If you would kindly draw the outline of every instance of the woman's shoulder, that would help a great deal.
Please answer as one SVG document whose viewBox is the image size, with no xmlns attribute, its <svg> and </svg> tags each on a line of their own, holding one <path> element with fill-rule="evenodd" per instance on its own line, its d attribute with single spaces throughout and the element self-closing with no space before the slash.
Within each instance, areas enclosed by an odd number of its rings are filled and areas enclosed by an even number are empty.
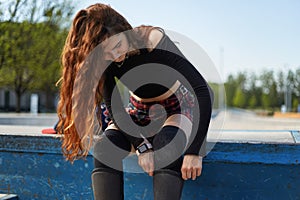
<svg viewBox="0 0 300 200">
<path fill-rule="evenodd" d="M 159 43 L 162 39 L 164 37 L 165 33 L 163 29 L 159 27 L 151 26 L 142 25 L 135 28 L 134 29 L 135 32 L 143 38 L 144 38 L 150 43 L 152 48 L 155 48 Z"/>
<path fill-rule="evenodd" d="M 164 32 L 161 31 L 161 29 L 154 29 L 150 31 L 149 36 L 148 38 L 151 43 L 153 48 L 155 48 L 162 39 L 164 35 Z"/>
</svg>

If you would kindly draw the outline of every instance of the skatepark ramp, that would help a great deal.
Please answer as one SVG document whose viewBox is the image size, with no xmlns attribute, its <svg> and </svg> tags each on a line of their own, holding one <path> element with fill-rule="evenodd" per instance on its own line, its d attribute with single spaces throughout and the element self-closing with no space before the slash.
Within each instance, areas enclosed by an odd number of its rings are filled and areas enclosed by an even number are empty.
<svg viewBox="0 0 300 200">
<path fill-rule="evenodd" d="M 184 186 L 182 200 L 201 199 L 207 199 L 211 200 L 218 199 L 300 199 L 300 175 L 299 171 L 300 167 L 300 144 L 295 140 L 291 142 L 276 143 L 226 140 L 217 142 L 204 160 L 202 175 L 195 181 L 186 181 Z M 62 155 L 60 147 L 60 139 L 57 135 L 27 134 L 16 134 L 0 133 L 0 193 L 8 195 L 16 194 L 20 200 L 45 199 L 68 199 L 72 200 L 77 199 L 82 199 L 86 200 L 93 199 L 91 184 L 91 172 L 93 168 L 92 156 L 90 154 L 86 160 L 81 160 L 75 161 L 73 165 L 65 161 Z M 143 173 L 124 173 L 125 199 L 131 200 L 152 199 L 152 178 Z M 129 168 L 139 168 L 136 161 L 137 159 L 134 154 L 124 160 L 125 171 Z M 297 137 L 298 131 L 294 131 L 295 138 Z M 286 130 L 287 134 L 293 134 Z"/>
</svg>

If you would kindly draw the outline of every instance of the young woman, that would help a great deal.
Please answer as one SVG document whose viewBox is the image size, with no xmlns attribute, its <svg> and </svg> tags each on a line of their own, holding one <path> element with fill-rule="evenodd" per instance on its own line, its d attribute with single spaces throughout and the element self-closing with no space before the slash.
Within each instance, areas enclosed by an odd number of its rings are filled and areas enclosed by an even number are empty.
<svg viewBox="0 0 300 200">
<path fill-rule="evenodd" d="M 206 155 L 200 149 L 205 140 L 211 116 L 212 98 L 212 93 L 204 79 L 191 63 L 183 55 L 162 29 L 150 26 L 143 26 L 132 28 L 126 19 L 108 5 L 95 4 L 77 13 L 70 29 L 62 55 L 63 75 L 58 109 L 59 121 L 57 128 L 58 132 L 63 134 L 63 151 L 68 160 L 73 161 L 88 154 L 93 136 L 98 131 L 92 126 L 95 116 L 93 112 L 102 111 L 98 108 L 104 101 L 109 112 L 110 124 L 105 130 L 100 139 L 93 145 L 94 149 L 93 153 L 95 166 L 92 175 L 93 190 L 95 199 L 105 199 L 110 200 L 123 199 L 123 183 L 122 160 L 134 149 L 138 156 L 138 162 L 142 169 L 153 177 L 154 199 L 180 199 L 184 180 L 191 179 L 195 180 L 201 174 L 202 166 L 202 157 Z M 129 105 L 125 108 L 117 83 L 121 83 L 129 89 Z M 92 103 L 94 111 L 86 108 Z"/>
</svg>

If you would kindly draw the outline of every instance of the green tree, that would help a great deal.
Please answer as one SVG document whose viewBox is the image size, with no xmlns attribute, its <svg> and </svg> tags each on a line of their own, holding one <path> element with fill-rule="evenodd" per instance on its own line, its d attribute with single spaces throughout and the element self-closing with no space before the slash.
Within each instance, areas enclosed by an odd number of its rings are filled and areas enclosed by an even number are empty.
<svg viewBox="0 0 300 200">
<path fill-rule="evenodd" d="M 43 106 L 49 110 L 53 110 L 55 107 L 53 100 L 55 94 L 57 93 L 58 89 L 55 85 L 59 79 L 61 74 L 60 61 L 60 55 L 66 36 L 67 32 L 54 25 L 45 24 L 41 24 L 40 28 L 38 29 L 38 33 L 36 37 L 38 41 L 38 55 L 37 53 L 38 61 L 38 65 L 36 73 L 39 77 L 36 77 L 33 86 L 30 90 L 35 92 L 42 91 L 46 94 L 46 105 Z"/>
<path fill-rule="evenodd" d="M 246 86 L 247 74 L 246 72 L 239 72 L 235 78 L 233 75 L 229 75 L 227 81 L 224 85 L 225 85 L 226 96 L 226 100 L 227 106 L 232 107 L 230 106 L 244 107 L 242 108 L 246 107 L 247 103 L 248 93 L 246 90 Z"/>
<path fill-rule="evenodd" d="M 258 102 L 255 95 L 252 95 L 249 100 L 248 105 L 249 103 L 249 108 L 253 109 L 257 107 L 258 103 L 256 102 Z"/>
<path fill-rule="evenodd" d="M 298 107 L 299 103 L 299 100 L 296 98 L 294 98 L 293 101 L 292 105 L 293 103 L 292 108 L 292 110 L 295 112 L 297 112 Z"/>
<path fill-rule="evenodd" d="M 295 73 L 295 79 L 294 83 L 295 85 L 295 94 L 297 97 L 299 101 L 300 99 L 299 99 L 300 97 L 300 68 L 298 68 Z"/>
<path fill-rule="evenodd" d="M 236 86 L 235 96 L 233 101 L 233 105 L 237 107 L 244 108 L 246 107 L 247 103 L 247 96 L 248 96 L 246 88 L 247 82 L 247 73 L 245 72 L 239 72 L 236 79 L 237 88 Z"/>
<path fill-rule="evenodd" d="M 291 88 L 294 88 L 295 83 L 295 79 L 296 79 L 295 75 L 292 70 L 289 70 L 288 72 L 286 82 L 287 80 L 287 86 Z"/>
<path fill-rule="evenodd" d="M 248 99 L 249 99 L 248 103 L 248 107 L 253 109 L 259 107 L 261 103 L 260 99 L 261 95 L 261 87 L 258 86 L 258 79 L 256 75 L 257 74 L 252 73 L 249 78 L 248 82 Z"/>
<path fill-rule="evenodd" d="M 37 27 L 27 22 L 19 23 L 9 22 L 5 22 L 0 24 L 0 30 L 5 33 L 1 33 L 0 44 L 2 49 L 3 61 L 1 66 L 0 75 L 0 84 L 14 90 L 16 94 L 17 99 L 16 106 L 16 111 L 20 112 L 21 97 L 31 86 L 34 80 L 35 74 L 36 69 L 37 71 L 37 63 L 35 58 L 36 54 L 36 46 L 34 46 L 34 42 L 33 31 Z"/>
<path fill-rule="evenodd" d="M 270 89 L 269 95 L 270 99 L 269 102 L 270 100 L 270 105 L 273 110 L 276 108 L 274 107 L 279 107 L 278 95 L 277 90 L 277 85 L 275 81 L 274 81 L 271 86 Z"/>
<path fill-rule="evenodd" d="M 234 75 L 229 75 L 227 79 L 227 82 L 223 85 L 225 85 L 226 97 L 226 102 L 228 107 L 232 107 L 233 105 L 233 101 L 235 93 L 237 86 L 236 81 L 233 76 Z"/>
<path fill-rule="evenodd" d="M 0 7 L 1 5 L 0 11 L 2 11 L 2 15 L 0 14 L 0 21 L 4 21 L 17 22 L 27 21 L 31 23 L 46 22 L 50 22 L 53 24 L 59 25 L 60 27 L 64 27 L 69 26 L 70 18 L 73 14 L 74 9 L 74 5 L 72 1 L 64 0 L 13 0 L 9 1 L 5 0 L 0 0 Z"/>
<path fill-rule="evenodd" d="M 269 109 L 270 108 L 274 109 L 279 106 L 277 88 L 277 84 L 274 77 L 274 73 L 271 69 L 271 71 L 264 71 L 260 77 L 260 79 L 262 86 L 262 105 L 265 109 Z"/>
<path fill-rule="evenodd" d="M 0 15 L 2 22 L 0 22 L 0 51 L 1 55 L 0 60 L 0 86 L 10 88 L 15 91 L 17 99 L 16 106 L 16 111 L 20 113 L 20 104 L 22 95 L 27 91 L 39 91 L 43 90 L 48 96 L 53 96 L 57 90 L 54 83 L 59 79 L 60 67 L 60 63 L 59 59 L 61 50 L 66 36 L 65 24 L 69 19 L 73 11 L 72 3 L 65 0 L 44 1 L 32 0 L 17 0 L 7 3 L 0 2 L 1 4 L 6 6 L 6 15 Z M 49 101 L 46 106 L 53 108 Z M 48 100 L 52 98 L 45 98 Z"/>
<path fill-rule="evenodd" d="M 247 101 L 246 100 L 246 96 L 242 89 L 241 88 L 237 88 L 235 95 L 234 94 L 233 105 L 236 107 L 245 108 L 246 106 Z"/>
<path fill-rule="evenodd" d="M 270 100 L 268 94 L 263 93 L 261 97 L 262 107 L 266 109 L 269 109 L 270 107 Z"/>
<path fill-rule="evenodd" d="M 293 106 L 297 109 L 295 110 L 298 111 L 298 106 L 300 102 L 300 68 L 298 68 L 295 73 L 295 83 L 294 81 L 295 87 L 295 92 L 294 92 L 295 94 Z M 295 105 L 296 104 L 298 105 Z"/>
<path fill-rule="evenodd" d="M 219 101 L 219 89 L 220 85 L 216 83 L 209 83 L 209 87 L 210 86 L 214 93 L 214 97 L 213 108 L 219 108 L 219 103 L 218 105 Z"/>
</svg>

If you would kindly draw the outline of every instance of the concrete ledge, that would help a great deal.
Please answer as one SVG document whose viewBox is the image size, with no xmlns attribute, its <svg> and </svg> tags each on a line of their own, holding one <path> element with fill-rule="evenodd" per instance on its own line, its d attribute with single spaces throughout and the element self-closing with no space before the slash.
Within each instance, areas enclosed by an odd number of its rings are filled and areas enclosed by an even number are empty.
<svg viewBox="0 0 300 200">
<path fill-rule="evenodd" d="M 291 133 L 295 142 L 296 143 L 300 144 L 300 131 L 291 131 Z"/>
<path fill-rule="evenodd" d="M 54 126 L 55 124 L 58 120 L 57 114 L 39 114 L 21 113 L 0 113 L 0 124 L 3 125 L 11 125 L 16 126 L 14 125 L 27 126 Z"/>
<path fill-rule="evenodd" d="M 184 188 L 182 199 L 284 199 L 300 199 L 300 193 L 299 187 L 300 183 L 299 165 L 300 157 L 300 145 L 295 143 L 257 143 L 219 142 L 214 146 L 212 150 L 204 160 L 203 171 L 202 176 L 195 181 L 186 181 Z M 64 160 L 61 153 L 60 144 L 60 139 L 55 136 L 35 136 L 0 134 L 0 193 L 17 194 L 20 200 L 43 199 L 93 199 L 91 187 L 91 182 L 90 177 L 93 166 L 92 156 L 88 156 L 86 160 L 81 160 L 77 161 L 72 165 Z M 124 173 L 125 199 L 133 200 L 142 199 L 152 199 L 152 178 L 143 173 Z M 130 156 L 124 160 L 125 170 L 129 168 L 135 168 L 139 170 L 136 160 L 136 156 Z"/>
<path fill-rule="evenodd" d="M 11 194 L 0 194 L 0 200 L 18 200 L 18 199 L 17 195 Z"/>
<path fill-rule="evenodd" d="M 226 130 L 214 130 L 210 131 L 208 135 L 208 139 L 212 141 L 217 141 L 230 142 L 237 143 L 235 142 L 244 143 L 276 143 L 280 144 L 284 143 L 284 144 L 288 143 L 293 144 L 291 143 L 296 143 L 295 136 L 298 131 L 299 134 L 299 131 L 294 130 L 232 130 L 228 129 Z"/>
</svg>

